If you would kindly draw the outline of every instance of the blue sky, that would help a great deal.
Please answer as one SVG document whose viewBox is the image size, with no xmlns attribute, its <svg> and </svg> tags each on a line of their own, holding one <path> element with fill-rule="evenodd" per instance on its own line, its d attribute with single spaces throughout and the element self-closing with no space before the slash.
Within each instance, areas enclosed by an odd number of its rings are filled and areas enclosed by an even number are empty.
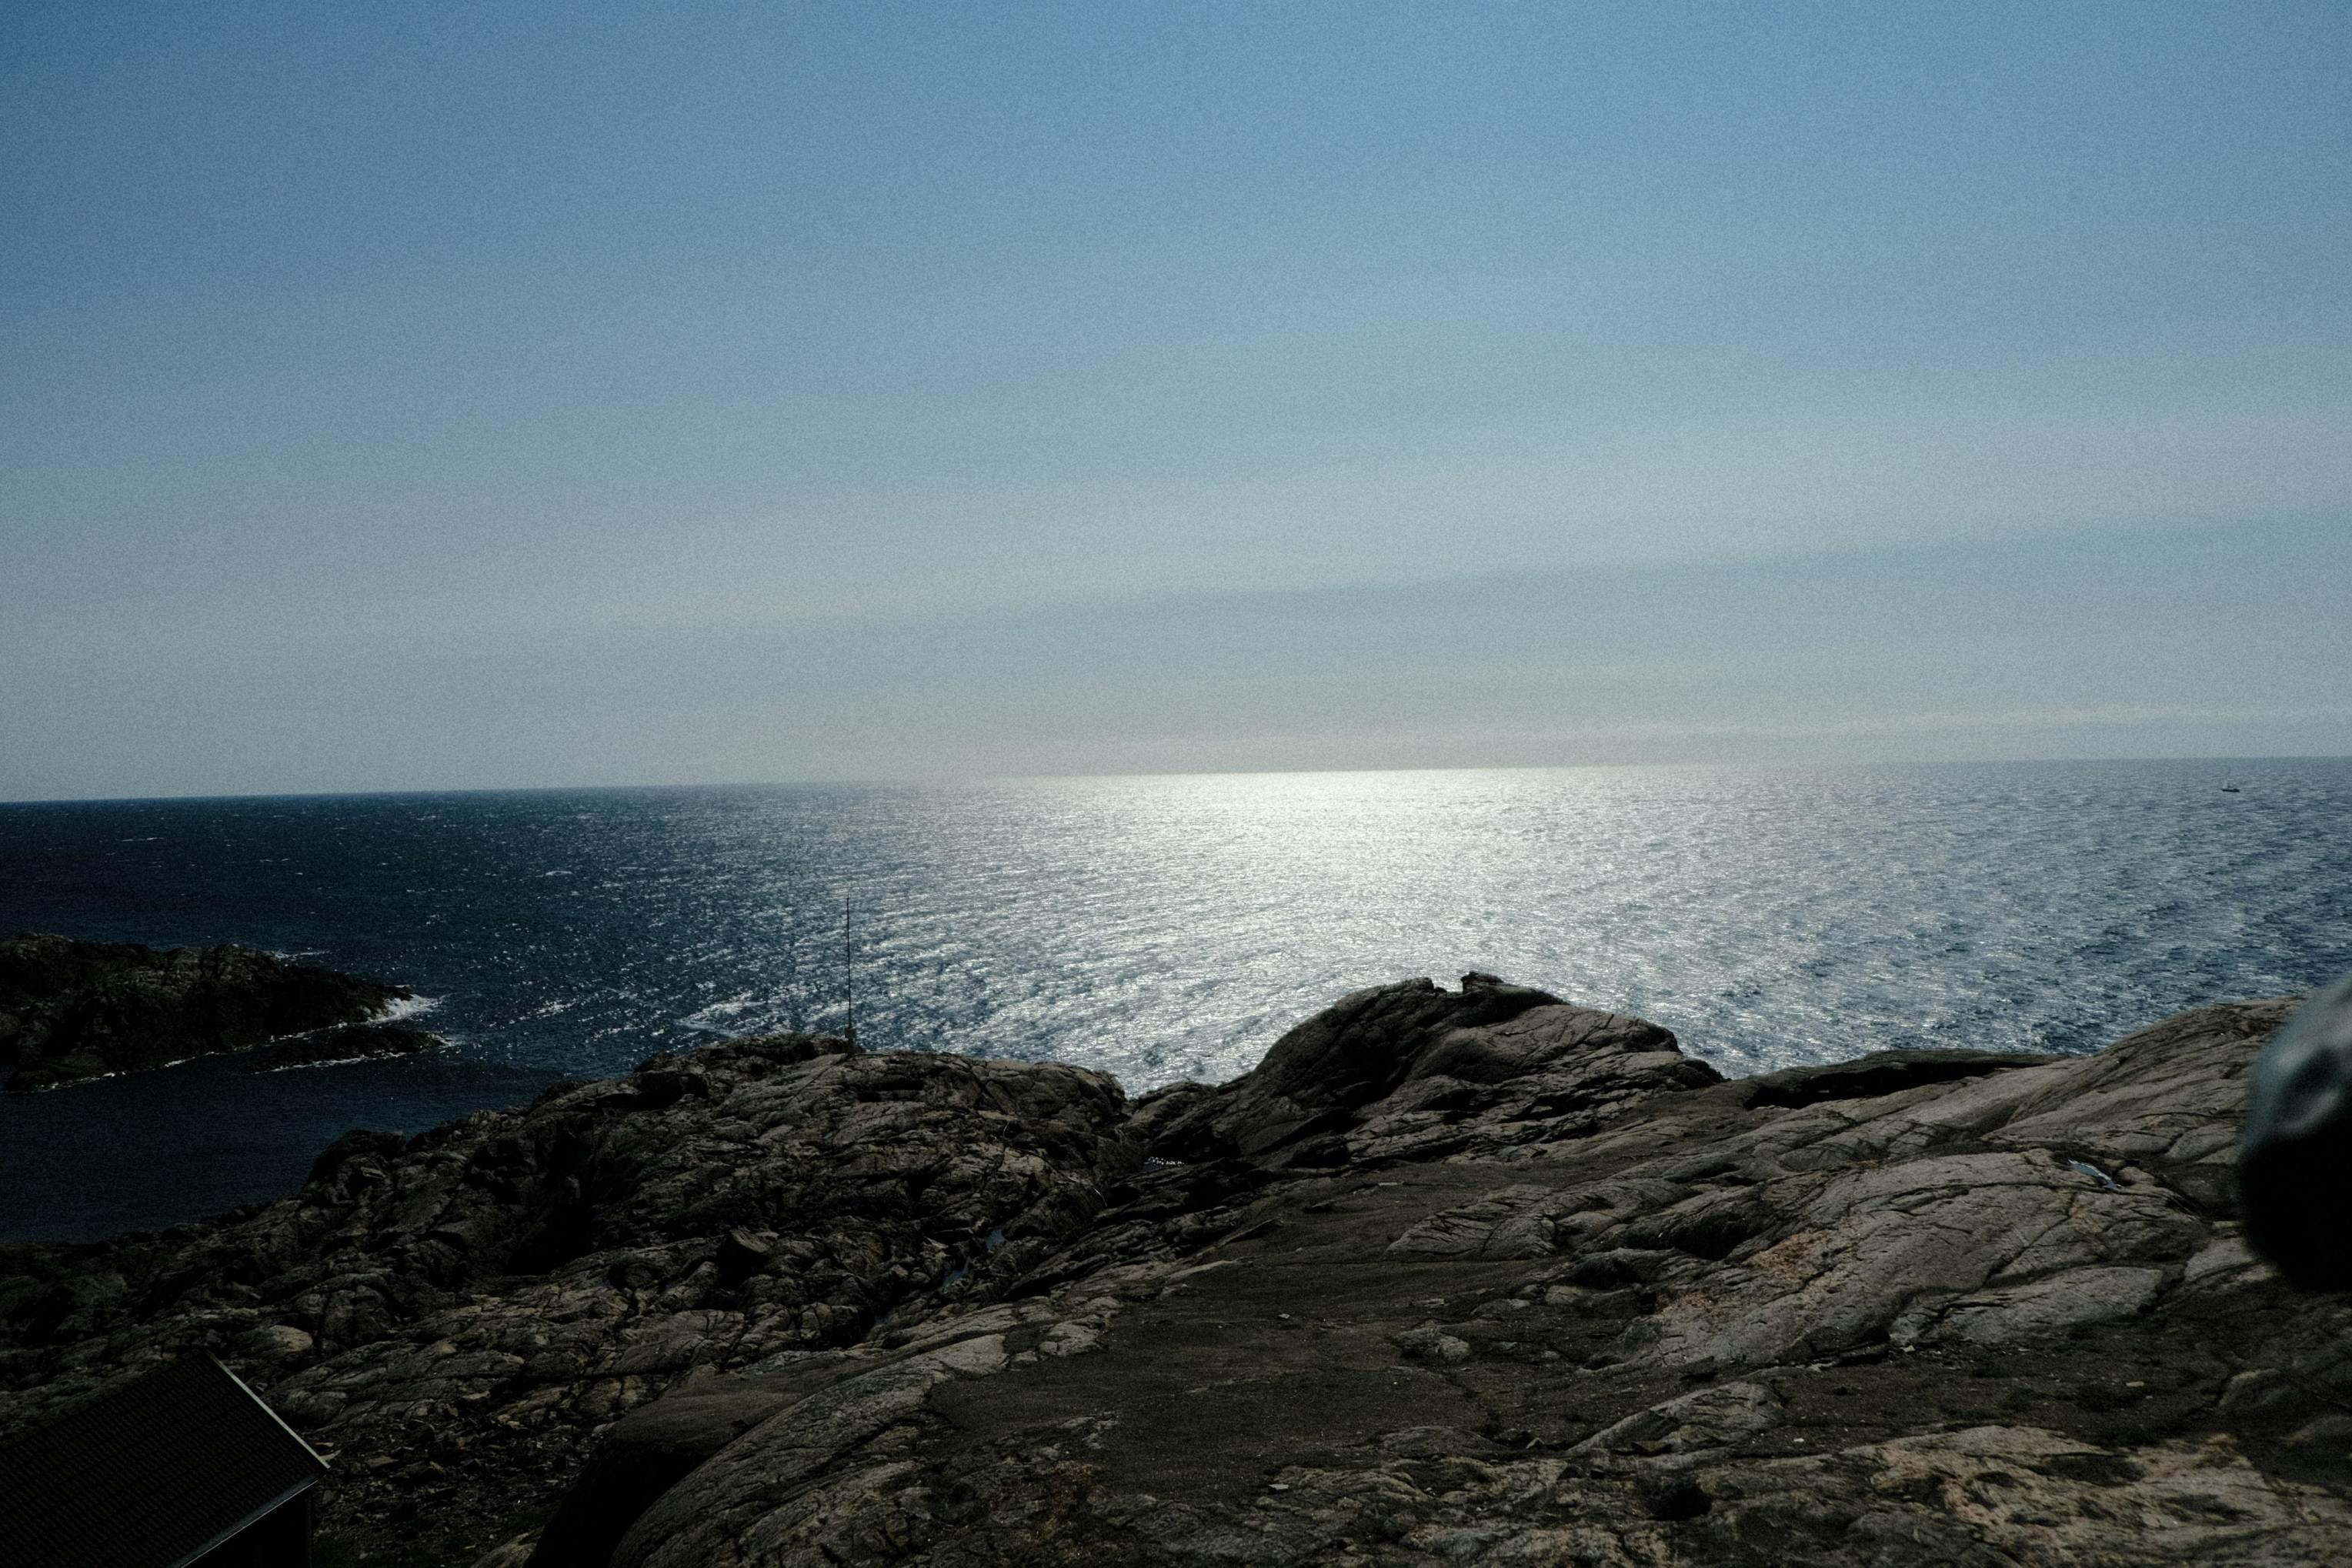
<svg viewBox="0 0 2352 1568">
<path fill-rule="evenodd" d="M 2352 752 L 2352 15 L 2341 4 L 1874 6 L 19 5 L 0 30 L 0 797 L 1190 768 Z"/>
</svg>

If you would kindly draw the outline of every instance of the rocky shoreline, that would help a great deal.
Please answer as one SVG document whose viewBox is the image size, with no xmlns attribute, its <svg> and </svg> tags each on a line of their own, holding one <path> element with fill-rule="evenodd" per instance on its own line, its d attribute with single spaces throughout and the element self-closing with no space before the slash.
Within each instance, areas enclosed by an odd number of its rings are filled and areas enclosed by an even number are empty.
<svg viewBox="0 0 2352 1568">
<path fill-rule="evenodd" d="M 194 1057 L 241 1053 L 257 1071 L 415 1053 L 442 1044 L 435 1036 L 379 1020 L 415 994 L 404 988 L 282 960 L 270 953 L 231 944 L 159 951 L 141 944 L 92 942 L 44 932 L 0 937 L 0 1090 L 24 1092 L 165 1067 Z"/>
<path fill-rule="evenodd" d="M 1292 1030 L 1242 1079 L 1127 1099 L 1110 1078 L 1074 1068 L 862 1051 L 829 1037 L 776 1037 L 714 1045 L 421 1134 L 347 1134 L 292 1196 L 202 1223 L 87 1245 L 0 1246 L 0 1435 L 23 1429 L 127 1372 L 199 1348 L 220 1354 L 335 1462 L 324 1559 L 415 1564 L 1168 1563 L 2257 1563 L 2352 1560 L 2352 1307 L 2286 1287 L 2242 1241 L 2231 1169 L 2247 1066 L 2291 1002 L 2203 1007 L 2080 1058 L 1911 1052 L 1726 1082 L 1656 1026 L 1475 974 L 1454 991 L 1417 981 L 1356 993 Z"/>
</svg>

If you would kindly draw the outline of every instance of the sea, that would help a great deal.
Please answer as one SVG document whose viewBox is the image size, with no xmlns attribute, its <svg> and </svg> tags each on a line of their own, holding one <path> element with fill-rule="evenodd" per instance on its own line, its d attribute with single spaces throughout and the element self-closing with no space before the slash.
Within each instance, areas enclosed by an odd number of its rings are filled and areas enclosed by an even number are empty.
<svg viewBox="0 0 2352 1568">
<path fill-rule="evenodd" d="M 1912 1046 L 2084 1053 L 2192 1005 L 2307 991 L 2352 968 L 2352 759 L 1922 764 L 1848 769 L 1654 767 L 1093 778 L 941 785 L 640 788 L 0 805 L 0 927 L 163 945 L 236 942 L 413 988 L 415 1023 L 446 1038 L 447 1050 L 415 1058 L 257 1074 L 226 1058 L 0 1100 L 0 1239 L 82 1239 L 166 1226 L 290 1191 L 321 1147 L 352 1126 L 405 1131 L 524 1100 L 552 1080 L 619 1073 L 651 1055 L 751 1033 L 855 1026 L 864 1046 L 1076 1063 L 1115 1073 L 1130 1091 L 1245 1072 L 1288 1026 L 1357 987 L 1480 970 L 1672 1027 L 1687 1050 L 1733 1076 Z"/>
</svg>

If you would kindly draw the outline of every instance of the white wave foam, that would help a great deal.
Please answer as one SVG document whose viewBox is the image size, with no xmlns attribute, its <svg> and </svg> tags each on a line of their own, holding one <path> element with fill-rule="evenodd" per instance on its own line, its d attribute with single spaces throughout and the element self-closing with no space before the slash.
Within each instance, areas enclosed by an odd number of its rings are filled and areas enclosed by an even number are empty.
<svg viewBox="0 0 2352 1568">
<path fill-rule="evenodd" d="M 350 1057 L 311 1061 L 290 1062 L 264 1067 L 259 1069 L 262 1076 L 333 1067 L 360 1064 L 364 1062 L 410 1059 L 408 1056 L 355 1055 Z M 459 1042 L 456 1037 L 442 1037 L 446 1046 L 454 1049 Z"/>
<path fill-rule="evenodd" d="M 680 1026 L 705 1033 L 730 1036 L 740 1032 L 739 1022 L 744 1015 L 765 1005 L 761 998 L 737 998 L 709 1005 L 677 1020 Z"/>
<path fill-rule="evenodd" d="M 436 1010 L 442 1005 L 443 998 L 420 995 L 413 995 L 390 1002 L 373 1016 L 372 1021 L 381 1023 L 396 1023 Z"/>
</svg>

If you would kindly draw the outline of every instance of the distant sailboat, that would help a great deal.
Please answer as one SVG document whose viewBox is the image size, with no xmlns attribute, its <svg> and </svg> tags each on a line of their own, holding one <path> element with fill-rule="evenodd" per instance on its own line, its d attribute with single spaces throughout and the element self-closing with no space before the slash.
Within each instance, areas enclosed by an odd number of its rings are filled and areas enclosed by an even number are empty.
<svg viewBox="0 0 2352 1568">
<path fill-rule="evenodd" d="M 2241 788 L 2237 784 L 2225 782 L 2221 787 L 2222 793 L 2229 793 L 2233 794 L 2242 793 Z"/>
</svg>

